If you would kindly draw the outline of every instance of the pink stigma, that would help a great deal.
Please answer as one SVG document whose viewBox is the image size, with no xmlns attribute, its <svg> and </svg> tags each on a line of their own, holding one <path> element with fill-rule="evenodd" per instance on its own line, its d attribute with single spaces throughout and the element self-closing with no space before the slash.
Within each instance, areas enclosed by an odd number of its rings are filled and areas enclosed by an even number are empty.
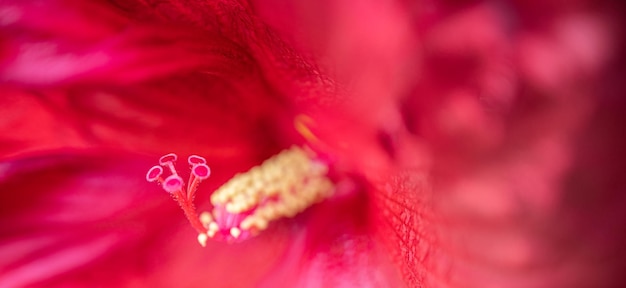
<svg viewBox="0 0 626 288">
<path fill-rule="evenodd" d="M 188 157 L 188 163 L 192 166 L 202 164 L 206 164 L 206 162 L 205 158 L 196 155 L 192 155 Z"/>
<path fill-rule="evenodd" d="M 175 162 L 177 159 L 177 155 L 173 153 L 172 153 L 162 156 L 159 160 L 159 164 L 162 165 L 166 165 L 169 163 Z"/>
<path fill-rule="evenodd" d="M 164 183 L 163 184 L 163 189 L 169 193 L 173 193 L 182 189 L 183 185 L 183 179 L 176 175 L 172 175 L 167 178 L 166 178 Z"/>
<path fill-rule="evenodd" d="M 161 182 L 162 182 L 162 180 L 160 176 L 163 174 L 163 169 L 159 166 L 153 166 L 148 172 L 146 175 L 146 180 L 149 182 L 154 182 L 158 180 Z"/>
<path fill-rule="evenodd" d="M 194 166 L 192 169 L 192 174 L 196 176 L 198 178 L 203 180 L 209 177 L 210 175 L 210 169 L 207 165 L 203 164 L 201 164 Z"/>
</svg>

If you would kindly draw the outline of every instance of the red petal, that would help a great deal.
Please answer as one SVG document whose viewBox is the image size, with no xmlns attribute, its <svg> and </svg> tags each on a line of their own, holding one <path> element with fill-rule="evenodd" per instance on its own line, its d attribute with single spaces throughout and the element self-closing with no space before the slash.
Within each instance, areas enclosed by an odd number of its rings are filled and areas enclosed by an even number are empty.
<svg viewBox="0 0 626 288">
<path fill-rule="evenodd" d="M 142 166 L 134 163 L 116 171 L 107 171 L 117 161 L 98 157 L 85 160 L 69 155 L 41 157 L 34 159 L 6 162 L 2 164 L 3 175 L 0 184 L 2 188 L 2 239 L 2 265 L 3 269 L 2 286 L 31 286 L 64 275 L 69 275 L 97 263 L 103 258 L 109 259 L 119 251 L 126 251 L 144 239 L 153 237 L 157 231 L 149 227 L 149 221 L 171 223 L 172 219 L 167 217 L 176 211 L 164 205 L 166 200 L 148 191 L 140 179 L 129 177 Z M 160 213 L 148 213 L 155 209 L 165 209 Z"/>
<path fill-rule="evenodd" d="M 363 207 L 362 202 L 346 199 L 318 206 L 300 218 L 275 225 L 265 233 L 241 244 L 209 242 L 204 249 L 195 243 L 194 231 L 184 224 L 184 218 L 169 196 L 140 177 L 149 162 L 115 154 L 95 156 L 74 154 L 17 160 L 3 163 L 4 176 L 0 180 L 2 210 L 0 249 L 5 257 L 0 261 L 4 277 L 0 280 L 1 284 L 11 286 L 37 285 L 58 286 L 97 283 L 104 286 L 125 286 L 134 283 L 144 286 L 171 285 L 197 287 L 212 283 L 217 286 L 248 287 L 261 283 L 274 287 L 279 283 L 317 283 L 321 272 L 327 283 L 377 283 L 390 283 L 394 272 L 387 263 L 378 245 L 369 236 L 367 222 L 355 208 Z M 209 183 L 207 191 L 213 189 L 223 178 L 233 174 L 225 167 L 217 166 L 214 175 L 216 183 Z M 240 277 L 224 277 L 234 271 L 247 271 Z M 207 203 L 208 194 L 199 192 L 199 203 Z"/>
<path fill-rule="evenodd" d="M 233 42 L 213 32 L 200 31 L 195 28 L 159 24 L 151 21 L 130 19 L 119 9 L 110 5 L 75 2 L 51 1 L 37 4 L 27 2 L 3 3 L 2 9 L 15 16 L 0 28 L 3 38 L 0 71 L 0 76 L 7 99 L 3 100 L 3 113 L 9 121 L 3 122 L 6 137 L 4 154 L 62 147 L 112 146 L 161 154 L 175 146 L 187 152 L 233 154 L 256 158 L 259 150 L 263 158 L 276 151 L 270 141 L 249 141 L 253 134 L 266 140 L 266 121 L 275 117 L 278 102 L 270 94 L 246 50 L 241 49 Z M 244 146 L 254 142 L 261 143 L 269 150 Z M 50 11 L 58 11 L 50 17 L 37 17 Z M 87 18 L 85 11 L 99 11 Z M 21 120 L 24 114 L 29 115 L 27 123 Z"/>
<path fill-rule="evenodd" d="M 615 228 L 623 225 L 623 196 L 615 196 L 623 181 L 612 175 L 623 166 L 601 161 L 586 165 L 581 160 L 622 143 L 608 134 L 618 133 L 614 125 L 589 118 L 592 103 L 601 104 L 598 118 L 621 118 L 604 102 L 623 107 L 623 101 L 616 101 L 608 90 L 597 92 L 594 87 L 607 85 L 620 92 L 624 88 L 602 78 L 610 75 L 606 60 L 614 48 L 605 36 L 612 31 L 608 22 L 602 21 L 596 11 L 570 13 L 562 11 L 537 32 L 527 27 L 513 30 L 500 20 L 502 10 L 489 4 L 479 4 L 456 11 L 425 30 L 428 58 L 425 62 L 424 75 L 403 112 L 407 128 L 433 152 L 432 170 L 400 169 L 381 181 L 371 178 L 377 185 L 376 202 L 382 211 L 380 224 L 410 285 L 432 287 L 575 287 L 600 286 L 617 287 L 623 278 L 617 271 L 623 268 L 623 256 L 613 257 L 625 236 Z M 527 46 L 527 37 L 535 33 L 545 42 Z M 578 137 L 582 133 L 598 130 L 606 131 L 602 136 Z M 399 137 L 397 147 L 407 146 L 411 150 L 422 149 L 418 144 L 412 149 L 411 144 Z M 609 154 L 621 160 L 624 153 L 611 148 Z M 581 45 L 572 43 L 582 38 L 595 40 Z M 601 215 L 589 212 L 597 209 L 606 211 Z M 524 19 L 535 16 L 521 14 Z M 529 53 L 536 48 L 542 52 Z"/>
</svg>

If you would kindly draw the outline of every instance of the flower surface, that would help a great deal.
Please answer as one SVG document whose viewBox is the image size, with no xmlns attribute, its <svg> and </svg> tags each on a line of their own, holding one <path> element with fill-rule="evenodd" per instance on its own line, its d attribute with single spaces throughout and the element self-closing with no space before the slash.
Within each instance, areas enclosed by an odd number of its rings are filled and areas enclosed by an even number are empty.
<svg viewBox="0 0 626 288">
<path fill-rule="evenodd" d="M 617 3 L 587 1 L 309 1 L 152 1 L 148 0 L 104 1 L 0 1 L 0 113 L 0 287 L 619 287 L 623 280 L 624 201 L 623 156 L 623 38 Z M 157 185 L 145 182 L 145 174 L 162 154 L 202 155 L 210 169 L 193 200 L 199 211 L 211 211 L 221 185 L 291 147 L 300 147 L 329 169 L 332 192 L 290 216 L 274 217 L 266 228 L 249 235 L 227 229 L 222 239 L 206 239 L 202 248 L 180 209 Z"/>
</svg>

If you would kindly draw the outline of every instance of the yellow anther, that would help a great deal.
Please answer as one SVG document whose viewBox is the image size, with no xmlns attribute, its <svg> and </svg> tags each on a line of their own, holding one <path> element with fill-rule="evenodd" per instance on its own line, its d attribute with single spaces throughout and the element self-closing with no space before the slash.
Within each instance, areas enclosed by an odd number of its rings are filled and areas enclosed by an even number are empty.
<svg viewBox="0 0 626 288">
<path fill-rule="evenodd" d="M 207 226 L 212 220 L 213 222 L 213 218 L 210 213 L 205 211 L 206 212 L 202 212 L 199 217 L 200 222 L 205 226 Z"/>
<path fill-rule="evenodd" d="M 268 222 L 266 220 L 262 219 L 258 219 L 256 223 L 256 227 L 260 230 L 265 230 L 267 228 L 268 224 Z"/>
<path fill-rule="evenodd" d="M 271 219 L 275 218 L 275 217 L 274 213 L 271 212 L 275 209 L 273 209 L 273 206 L 264 206 L 266 207 L 262 207 L 256 210 L 256 212 L 254 215 L 262 218 Z"/>
<path fill-rule="evenodd" d="M 241 228 L 245 230 L 249 230 L 254 227 L 259 230 L 263 230 L 267 228 L 268 224 L 266 220 L 259 217 L 254 216 L 250 216 L 243 220 L 241 224 Z"/>
<path fill-rule="evenodd" d="M 236 204 L 229 202 L 225 204 L 225 209 L 230 213 L 236 213 L 235 210 L 235 205 Z"/>
<path fill-rule="evenodd" d="M 254 220 L 252 217 L 248 217 L 242 221 L 240 227 L 245 230 L 249 230 L 253 225 L 255 221 Z"/>
<path fill-rule="evenodd" d="M 232 235 L 234 238 L 238 238 L 241 234 L 241 230 L 240 229 L 236 227 L 232 227 L 230 230 L 231 237 Z"/>
<path fill-rule="evenodd" d="M 207 234 L 209 237 L 213 237 L 217 232 L 219 230 L 219 226 L 214 222 L 210 222 L 208 225 Z"/>
<path fill-rule="evenodd" d="M 293 120 L 293 125 L 296 130 L 305 139 L 311 142 L 316 142 L 320 140 L 313 133 L 309 127 L 310 125 L 314 123 L 312 118 L 308 116 L 300 114 L 294 119 Z"/>
<path fill-rule="evenodd" d="M 251 168 L 248 172 L 235 175 L 232 179 L 216 190 L 211 197 L 212 206 L 222 207 L 229 213 L 234 215 L 221 217 L 232 217 L 246 213 L 246 217 L 228 231 L 233 237 L 237 238 L 241 236 L 242 230 L 252 230 L 253 234 L 268 227 L 268 223 L 285 217 L 293 217 L 307 208 L 331 195 L 334 189 L 332 182 L 326 176 L 328 168 L 325 163 L 315 160 L 316 155 L 311 150 L 297 147 L 292 147 L 263 162 L 261 165 Z M 201 221 L 207 228 L 209 237 L 213 237 L 219 229 L 214 219 L 215 215 L 201 215 Z"/>
<path fill-rule="evenodd" d="M 206 243 L 208 239 L 208 235 L 203 233 L 201 233 L 200 235 L 199 233 L 197 240 L 198 238 L 198 241 L 202 247 L 206 247 Z"/>
</svg>

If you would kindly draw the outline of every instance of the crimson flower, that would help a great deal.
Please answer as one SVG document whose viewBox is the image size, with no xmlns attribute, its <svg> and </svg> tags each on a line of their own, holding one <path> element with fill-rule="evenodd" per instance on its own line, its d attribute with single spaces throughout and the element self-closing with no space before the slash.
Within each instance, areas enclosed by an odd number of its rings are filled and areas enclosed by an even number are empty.
<svg viewBox="0 0 626 288">
<path fill-rule="evenodd" d="M 623 282 L 624 197 L 623 111 L 622 30 L 617 5 L 592 1 L 331 1 L 208 1 L 96 0 L 6 1 L 0 1 L 0 85 L 1 96 L 0 189 L 0 287 L 617 287 Z M 191 172 L 182 167 L 188 155 Z"/>
</svg>

